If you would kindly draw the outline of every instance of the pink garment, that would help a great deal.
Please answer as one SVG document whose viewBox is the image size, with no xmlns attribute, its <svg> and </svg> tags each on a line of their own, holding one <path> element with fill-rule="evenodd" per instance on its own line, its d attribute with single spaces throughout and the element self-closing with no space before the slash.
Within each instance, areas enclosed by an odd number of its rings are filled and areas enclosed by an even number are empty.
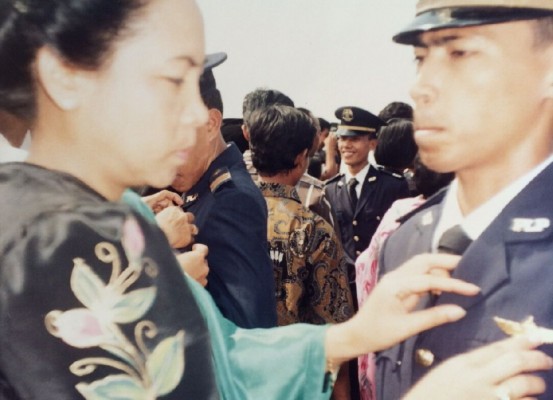
<svg viewBox="0 0 553 400">
<path fill-rule="evenodd" d="M 383 217 L 367 249 L 360 254 L 355 263 L 356 273 L 356 284 L 359 307 L 361 307 L 373 289 L 376 284 L 378 273 L 378 262 L 381 248 L 386 238 L 399 227 L 397 219 L 421 205 L 425 201 L 422 195 L 415 197 L 402 199 L 395 201 Z M 374 383 L 375 365 L 374 354 L 371 353 L 358 357 L 360 394 L 362 400 L 375 400 L 376 396 Z"/>
</svg>

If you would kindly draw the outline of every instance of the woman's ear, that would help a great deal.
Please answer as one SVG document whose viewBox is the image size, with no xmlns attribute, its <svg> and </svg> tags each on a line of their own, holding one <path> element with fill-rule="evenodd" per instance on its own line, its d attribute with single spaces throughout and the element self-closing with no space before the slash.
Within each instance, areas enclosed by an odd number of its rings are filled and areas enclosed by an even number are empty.
<svg viewBox="0 0 553 400">
<path fill-rule="evenodd" d="M 80 102 L 81 78 L 82 71 L 71 65 L 65 61 L 53 50 L 45 46 L 38 51 L 35 64 L 37 79 L 41 88 L 45 94 L 56 106 L 62 110 L 68 111 L 77 108 Z"/>
</svg>

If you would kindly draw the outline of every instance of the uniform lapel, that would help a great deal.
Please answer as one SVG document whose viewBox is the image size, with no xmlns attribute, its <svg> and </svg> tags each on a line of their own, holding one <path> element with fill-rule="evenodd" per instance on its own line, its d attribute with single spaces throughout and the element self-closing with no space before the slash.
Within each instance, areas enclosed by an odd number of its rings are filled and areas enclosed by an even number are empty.
<svg viewBox="0 0 553 400">
<path fill-rule="evenodd" d="M 445 294 L 440 298 L 439 303 L 455 303 L 464 308 L 469 308 L 487 297 L 499 286 L 509 280 L 509 271 L 518 265 L 509 265 L 509 247 L 544 240 L 550 240 L 552 234 L 553 208 L 549 206 L 550 198 L 548 193 L 550 185 L 553 180 L 553 167 L 549 166 L 509 203 L 505 208 L 476 241 L 469 246 L 452 276 L 477 284 L 481 289 L 480 295 L 472 297 L 464 297 L 451 294 Z"/>
<path fill-rule="evenodd" d="M 336 188 L 337 193 L 336 193 L 338 200 L 337 204 L 341 206 L 347 215 L 354 215 L 354 211 L 352 208 L 350 197 L 348 192 L 348 188 L 346 182 L 346 178 L 344 174 L 337 183 Z"/>
<path fill-rule="evenodd" d="M 377 182 L 378 178 L 378 173 L 376 169 L 371 164 L 368 171 L 362 186 L 361 193 L 357 203 L 357 206 L 355 211 L 354 216 L 355 217 L 359 211 L 363 209 L 369 198 L 373 193 L 371 186 Z"/>
</svg>

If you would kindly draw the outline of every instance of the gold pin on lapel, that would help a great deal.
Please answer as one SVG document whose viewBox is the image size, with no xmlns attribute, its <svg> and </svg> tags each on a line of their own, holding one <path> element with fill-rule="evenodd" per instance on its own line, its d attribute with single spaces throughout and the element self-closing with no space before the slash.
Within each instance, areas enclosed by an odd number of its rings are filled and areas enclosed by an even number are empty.
<svg viewBox="0 0 553 400">
<path fill-rule="evenodd" d="M 510 336 L 524 335 L 532 340 L 538 341 L 545 344 L 553 344 L 553 330 L 537 326 L 534 321 L 534 317 L 530 316 L 521 322 L 518 322 L 501 318 L 496 316 L 493 319 L 500 329 L 506 334 Z"/>
</svg>

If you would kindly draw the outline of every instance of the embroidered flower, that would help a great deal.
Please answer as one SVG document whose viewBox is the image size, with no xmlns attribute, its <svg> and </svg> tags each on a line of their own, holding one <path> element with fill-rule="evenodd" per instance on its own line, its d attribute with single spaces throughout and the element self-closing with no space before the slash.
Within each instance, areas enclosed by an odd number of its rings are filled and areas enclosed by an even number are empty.
<svg viewBox="0 0 553 400">
<path fill-rule="evenodd" d="M 108 340 L 106 333 L 102 327 L 101 323 L 91 311 L 83 308 L 69 310 L 65 312 L 55 311 L 51 312 L 47 317 L 52 328 L 51 333 L 73 347 L 82 348 L 86 348 L 98 346 L 106 343 Z"/>
</svg>

